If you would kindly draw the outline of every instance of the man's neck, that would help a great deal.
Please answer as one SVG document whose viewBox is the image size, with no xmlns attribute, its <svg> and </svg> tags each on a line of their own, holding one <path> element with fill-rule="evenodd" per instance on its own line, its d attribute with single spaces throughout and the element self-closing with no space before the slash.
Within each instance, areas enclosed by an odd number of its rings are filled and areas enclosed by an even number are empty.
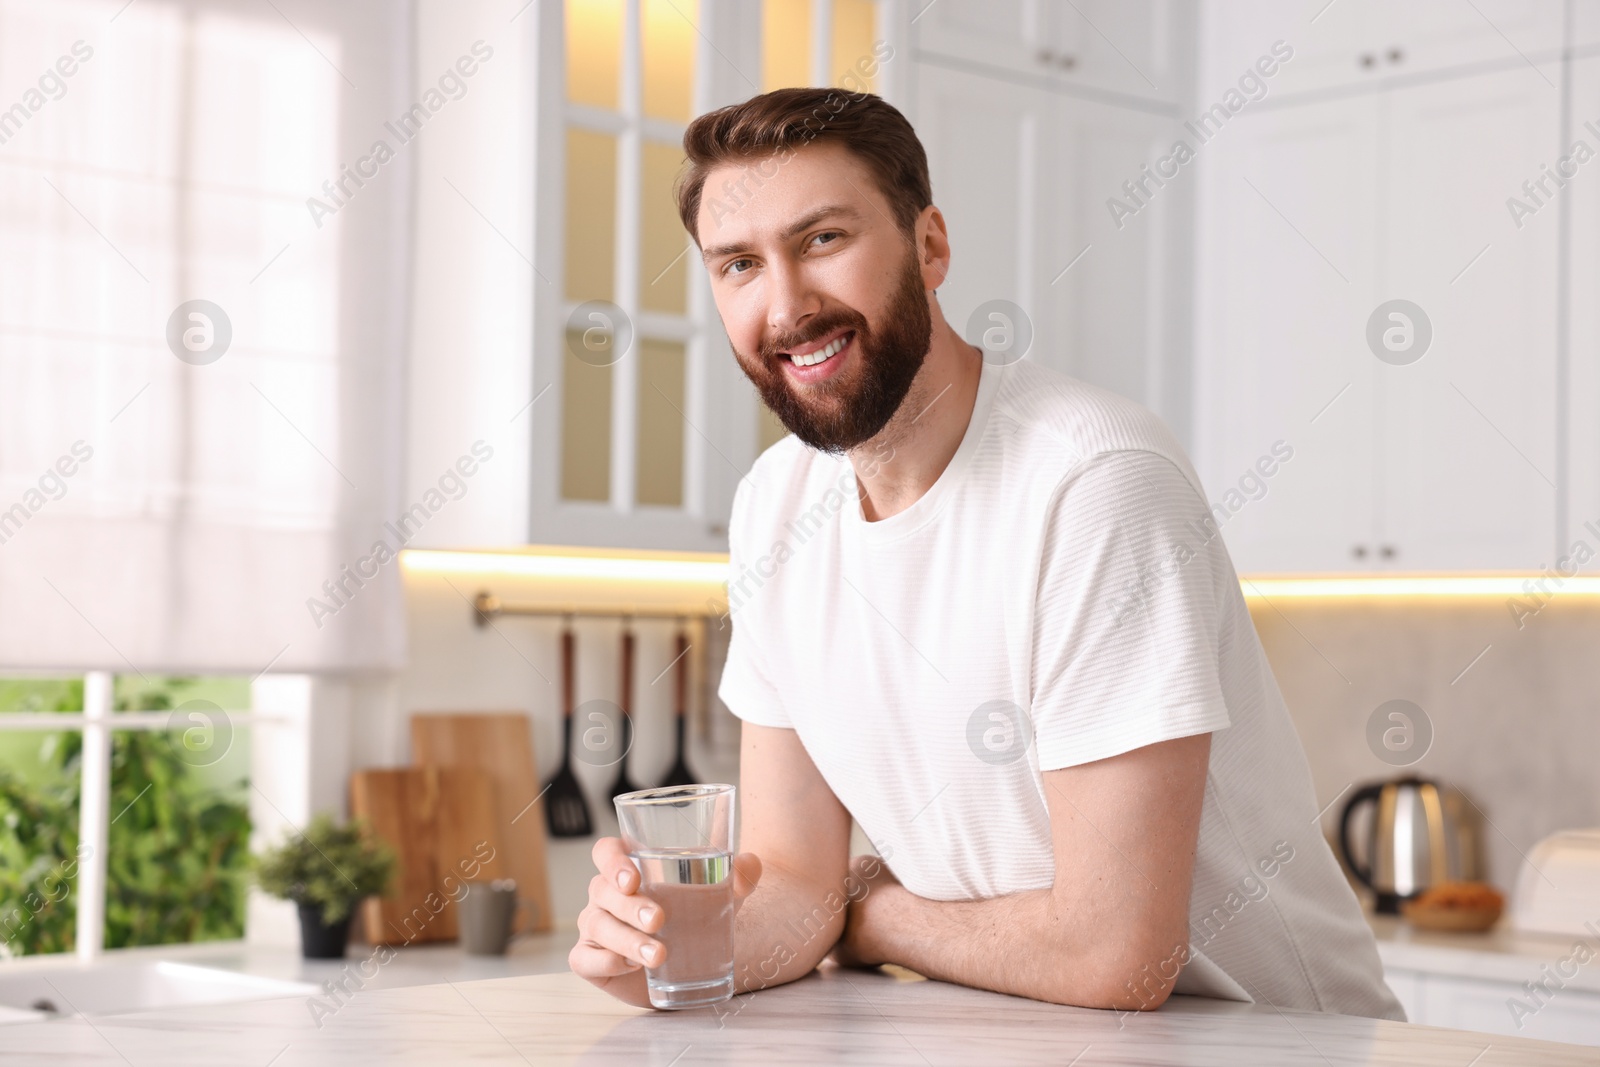
<svg viewBox="0 0 1600 1067">
<path fill-rule="evenodd" d="M 875 436 L 848 453 L 861 489 L 861 510 L 867 521 L 879 521 L 907 509 L 932 487 L 957 451 L 972 416 L 982 367 L 982 350 L 963 341 L 935 307 L 935 324 L 928 353 L 904 401 L 885 427 Z"/>
</svg>

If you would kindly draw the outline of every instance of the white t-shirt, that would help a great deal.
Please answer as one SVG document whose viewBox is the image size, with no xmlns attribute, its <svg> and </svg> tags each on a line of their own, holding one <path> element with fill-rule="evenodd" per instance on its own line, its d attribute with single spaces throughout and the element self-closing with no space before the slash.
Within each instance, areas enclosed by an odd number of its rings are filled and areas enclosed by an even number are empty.
<svg viewBox="0 0 1600 1067">
<path fill-rule="evenodd" d="M 1307 762 L 1245 605 L 1233 567 L 1194 469 L 1162 421 L 1137 404 L 1029 361 L 983 367 L 972 416 L 957 451 L 934 485 L 907 509 L 877 522 L 864 519 L 849 459 L 818 452 L 789 435 L 764 452 L 736 493 L 730 524 L 732 637 L 717 695 L 744 721 L 794 730 L 828 784 L 909 891 L 937 901 L 984 898 L 1052 886 L 1055 866 L 1042 772 L 1100 759 L 1164 740 L 1214 730 L 1191 897 L 1189 958 L 1156 962 L 1166 978 L 1181 966 L 1176 991 L 1314 1010 L 1403 1020 L 1357 902 L 1322 836 Z"/>
</svg>

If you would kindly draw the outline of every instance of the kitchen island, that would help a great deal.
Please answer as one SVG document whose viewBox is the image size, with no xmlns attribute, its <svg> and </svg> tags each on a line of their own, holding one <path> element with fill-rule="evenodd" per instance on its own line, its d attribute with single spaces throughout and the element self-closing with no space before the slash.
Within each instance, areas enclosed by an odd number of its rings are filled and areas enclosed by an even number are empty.
<svg viewBox="0 0 1600 1067">
<path fill-rule="evenodd" d="M 0 1026 L 0 1062 L 76 1065 L 250 1065 L 254 1067 L 389 1064 L 609 1064 L 690 1067 L 697 1064 L 862 1064 L 919 1067 L 1015 1064 L 1092 1067 L 1109 1064 L 1321 1065 L 1385 1064 L 1442 1067 L 1600 1064 L 1600 1050 L 1191 997 L 1174 997 L 1157 1013 L 1131 1014 L 1056 1006 L 922 979 L 907 973 L 844 971 L 829 964 L 800 982 L 737 998 L 721 1008 L 662 1014 L 627 1007 L 568 973 L 387 989 L 351 989 L 349 993 Z"/>
</svg>

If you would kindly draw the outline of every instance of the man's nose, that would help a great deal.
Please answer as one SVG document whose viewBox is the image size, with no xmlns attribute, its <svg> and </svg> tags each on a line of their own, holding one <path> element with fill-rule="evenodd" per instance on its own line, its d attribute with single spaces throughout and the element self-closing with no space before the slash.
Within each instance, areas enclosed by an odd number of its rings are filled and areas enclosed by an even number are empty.
<svg viewBox="0 0 1600 1067">
<path fill-rule="evenodd" d="M 799 264 L 787 260 L 769 265 L 768 274 L 770 297 L 768 315 L 769 327 L 775 335 L 790 336 L 801 331 L 805 324 L 821 309 L 821 300 Z"/>
</svg>

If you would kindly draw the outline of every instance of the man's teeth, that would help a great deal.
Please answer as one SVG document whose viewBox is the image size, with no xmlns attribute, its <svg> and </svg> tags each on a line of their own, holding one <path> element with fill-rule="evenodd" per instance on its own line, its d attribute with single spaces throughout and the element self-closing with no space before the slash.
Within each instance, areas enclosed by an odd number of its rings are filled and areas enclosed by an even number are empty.
<svg viewBox="0 0 1600 1067">
<path fill-rule="evenodd" d="M 844 335 L 815 352 L 803 355 L 791 355 L 790 359 L 797 366 L 811 366 L 825 361 L 830 358 L 843 348 L 849 335 Z"/>
</svg>

